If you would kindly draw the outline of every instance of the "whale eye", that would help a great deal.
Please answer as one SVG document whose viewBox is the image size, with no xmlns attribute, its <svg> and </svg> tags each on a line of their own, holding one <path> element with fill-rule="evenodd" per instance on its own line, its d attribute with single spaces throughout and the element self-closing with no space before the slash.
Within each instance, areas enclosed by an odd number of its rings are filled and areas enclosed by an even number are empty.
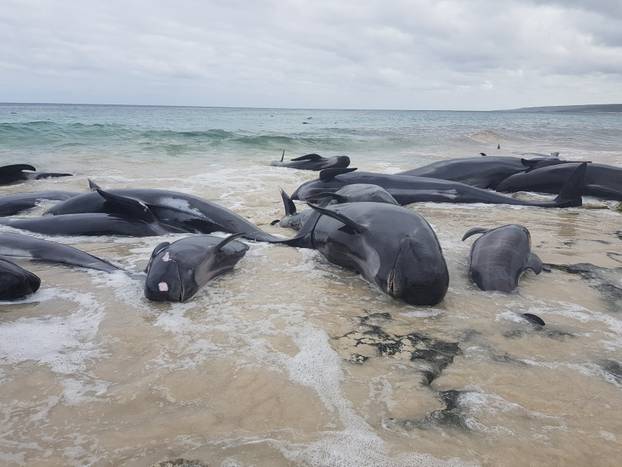
<svg viewBox="0 0 622 467">
<path fill-rule="evenodd" d="M 160 292 L 167 292 L 169 289 L 168 284 L 165 282 L 161 282 L 158 284 L 158 288 Z"/>
</svg>

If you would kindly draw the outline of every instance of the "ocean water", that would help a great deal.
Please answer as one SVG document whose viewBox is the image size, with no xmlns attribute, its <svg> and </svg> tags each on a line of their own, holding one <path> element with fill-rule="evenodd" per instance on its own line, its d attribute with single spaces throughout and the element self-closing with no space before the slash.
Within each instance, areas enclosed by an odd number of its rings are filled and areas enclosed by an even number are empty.
<svg viewBox="0 0 622 467">
<path fill-rule="evenodd" d="M 509 295 L 479 292 L 467 279 L 469 243 L 459 241 L 467 228 L 517 222 L 531 229 L 534 252 L 546 262 L 568 264 L 586 262 L 608 268 L 622 267 L 610 253 L 622 253 L 622 218 L 611 203 L 586 198 L 585 207 L 560 210 L 521 207 L 422 203 L 410 207 L 426 217 L 438 234 L 450 271 L 450 287 L 445 300 L 436 307 L 414 307 L 392 300 L 354 274 L 330 264 L 314 251 L 254 243 L 234 272 L 218 278 L 185 304 L 155 304 L 145 300 L 140 279 L 31 263 L 22 264 L 42 278 L 42 289 L 22 302 L 0 304 L 0 465 L 146 465 L 182 457 L 214 465 L 324 465 L 363 466 L 460 465 L 617 465 L 622 442 L 619 413 L 622 409 L 622 320 L 613 286 L 622 287 L 622 273 L 611 268 L 608 285 L 559 271 L 523 276 L 518 292 Z M 269 166 L 271 160 L 314 152 L 326 155 L 347 154 L 360 169 L 392 172 L 447 158 L 487 153 L 504 155 L 559 151 L 562 157 L 622 165 L 622 113 L 562 113 L 306 110 L 2 104 L 0 108 L 0 156 L 3 163 L 30 163 L 42 171 L 69 171 L 76 176 L 0 187 L 1 194 L 52 189 L 86 190 L 89 177 L 105 188 L 140 187 L 178 190 L 215 200 L 275 234 L 292 234 L 268 224 L 283 213 L 278 188 L 290 191 L 318 174 Z M 181 236 L 163 238 L 64 237 L 59 239 L 137 272 L 143 269 L 154 246 Z M 415 356 L 435 348 L 447 364 L 430 386 L 423 382 L 429 364 Z M 539 314 L 548 325 L 537 331 L 519 317 L 526 312 Z M 406 336 L 425 336 L 416 349 Z M 24 215 L 39 215 L 49 204 Z"/>
</svg>

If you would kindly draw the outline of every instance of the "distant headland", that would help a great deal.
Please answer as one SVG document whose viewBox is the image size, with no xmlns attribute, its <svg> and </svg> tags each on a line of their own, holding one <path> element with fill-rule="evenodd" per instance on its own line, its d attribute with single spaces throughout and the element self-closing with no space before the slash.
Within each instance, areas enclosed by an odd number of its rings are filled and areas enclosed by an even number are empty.
<svg viewBox="0 0 622 467">
<path fill-rule="evenodd" d="M 586 113 L 605 112 L 609 113 L 622 112 L 622 104 L 589 104 L 587 105 L 577 105 L 555 106 L 529 107 L 505 110 L 503 111 L 522 112 L 538 112 L 581 113 L 585 112 Z"/>
</svg>

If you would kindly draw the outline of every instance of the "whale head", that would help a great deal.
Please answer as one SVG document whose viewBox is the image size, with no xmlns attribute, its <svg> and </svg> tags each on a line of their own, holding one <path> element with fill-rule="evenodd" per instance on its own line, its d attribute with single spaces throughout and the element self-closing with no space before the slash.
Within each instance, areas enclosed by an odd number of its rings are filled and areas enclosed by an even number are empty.
<svg viewBox="0 0 622 467">
<path fill-rule="evenodd" d="M 40 285 L 40 281 L 39 277 L 32 273 L 9 261 L 0 259 L 0 300 L 14 300 L 19 299 L 38 290 Z"/>
<path fill-rule="evenodd" d="M 175 255 L 168 250 L 169 242 L 164 242 L 156 247 L 153 253 L 146 270 L 147 276 L 144 289 L 146 298 L 153 301 L 160 301 L 183 302 L 194 295 L 198 289 L 192 271 L 188 271 L 175 257 Z"/>
<path fill-rule="evenodd" d="M 440 302 L 447 292 L 449 280 L 448 272 L 444 257 L 436 250 L 436 245 L 428 244 L 418 241 L 414 236 L 407 236 L 401 240 L 392 264 L 384 281 L 386 293 L 411 305 L 434 305 Z"/>
</svg>

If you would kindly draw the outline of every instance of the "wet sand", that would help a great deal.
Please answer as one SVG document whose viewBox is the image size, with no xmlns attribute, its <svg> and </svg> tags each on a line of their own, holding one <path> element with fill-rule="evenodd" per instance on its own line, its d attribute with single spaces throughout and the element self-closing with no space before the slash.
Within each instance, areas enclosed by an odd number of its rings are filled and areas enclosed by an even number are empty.
<svg viewBox="0 0 622 467">
<path fill-rule="evenodd" d="M 606 253 L 622 251 L 622 215 L 609 209 L 572 208 L 563 210 L 501 206 L 424 204 L 410 206 L 429 220 L 439 237 L 450 271 L 450 288 L 444 301 L 436 307 L 412 307 L 391 299 L 355 274 L 330 264 L 317 252 L 255 243 L 233 273 L 220 277 L 185 304 L 152 304 L 143 297 L 142 282 L 121 273 L 109 274 L 20 262 L 42 278 L 42 289 L 22 303 L 0 304 L 0 421 L 0 462 L 4 465 L 146 465 L 182 457 L 216 465 L 387 465 L 617 465 L 622 447 L 622 376 L 614 363 L 622 361 L 622 323 L 619 300 L 599 282 L 557 270 L 524 276 L 516 294 L 484 293 L 471 284 L 467 276 L 470 241 L 459 241 L 468 227 L 521 223 L 532 231 L 532 249 L 546 262 L 563 264 L 588 263 L 607 268 L 622 267 Z M 291 234 L 268 224 L 282 213 L 277 187 L 290 191 L 314 174 L 266 166 L 267 161 L 233 162 L 230 166 L 179 164 L 174 160 L 154 165 L 133 164 L 120 157 L 99 167 L 75 160 L 79 177 L 1 188 L 2 193 L 50 189 L 85 190 L 88 175 L 106 188 L 161 187 L 189 192 L 224 204 L 272 233 Z M 66 237 L 59 239 L 136 271 L 143 270 L 151 251 L 164 237 L 139 239 Z M 546 327 L 537 329 L 519 316 L 528 311 L 544 318 Z M 360 168 L 392 171 L 409 166 L 366 162 Z M 613 273 L 611 283 L 622 288 L 622 274 Z M 600 201 L 587 200 L 587 205 L 602 206 Z"/>
</svg>

